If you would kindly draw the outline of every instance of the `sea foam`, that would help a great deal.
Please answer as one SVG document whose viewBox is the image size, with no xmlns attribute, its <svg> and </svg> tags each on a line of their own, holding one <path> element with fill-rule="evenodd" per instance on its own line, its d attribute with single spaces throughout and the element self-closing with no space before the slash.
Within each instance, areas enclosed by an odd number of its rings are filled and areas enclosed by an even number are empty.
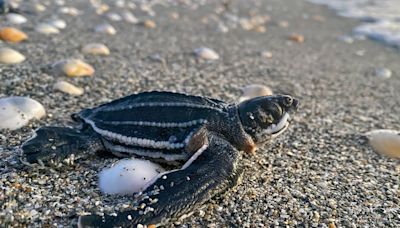
<svg viewBox="0 0 400 228">
<path fill-rule="evenodd" d="M 361 19 L 364 23 L 353 29 L 355 35 L 363 35 L 371 39 L 378 40 L 394 46 L 400 48 L 400 0 L 307 0 L 310 2 L 325 5 L 335 10 L 341 16 Z"/>
</svg>

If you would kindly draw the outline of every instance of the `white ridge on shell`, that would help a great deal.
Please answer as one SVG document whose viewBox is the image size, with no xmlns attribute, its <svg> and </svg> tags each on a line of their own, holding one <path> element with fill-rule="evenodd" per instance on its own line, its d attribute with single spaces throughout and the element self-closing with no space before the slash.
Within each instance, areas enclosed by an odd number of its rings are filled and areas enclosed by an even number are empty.
<svg viewBox="0 0 400 228">
<path fill-rule="evenodd" d="M 204 105 L 192 104 L 185 103 L 181 102 L 170 103 L 160 102 L 150 102 L 148 103 L 137 103 L 135 104 L 118 107 L 106 107 L 100 108 L 95 110 L 95 113 L 103 111 L 107 112 L 108 111 L 122 111 L 140 107 L 178 107 L 195 108 L 208 109 L 220 112 L 224 112 L 218 108 L 216 108 Z"/>
</svg>

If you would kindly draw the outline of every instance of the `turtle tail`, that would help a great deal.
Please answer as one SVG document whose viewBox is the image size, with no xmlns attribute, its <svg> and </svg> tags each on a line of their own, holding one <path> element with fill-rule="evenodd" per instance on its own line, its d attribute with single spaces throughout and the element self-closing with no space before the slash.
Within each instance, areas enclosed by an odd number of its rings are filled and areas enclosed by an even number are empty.
<svg viewBox="0 0 400 228">
<path fill-rule="evenodd" d="M 59 162 L 69 158 L 73 159 L 79 157 L 84 153 L 98 150 L 102 148 L 102 144 L 100 139 L 94 131 L 90 129 L 85 129 L 85 133 L 75 129 L 60 127 L 42 127 L 35 131 L 35 133 L 32 137 L 22 144 L 21 149 L 28 162 L 48 162 L 50 161 Z"/>
</svg>

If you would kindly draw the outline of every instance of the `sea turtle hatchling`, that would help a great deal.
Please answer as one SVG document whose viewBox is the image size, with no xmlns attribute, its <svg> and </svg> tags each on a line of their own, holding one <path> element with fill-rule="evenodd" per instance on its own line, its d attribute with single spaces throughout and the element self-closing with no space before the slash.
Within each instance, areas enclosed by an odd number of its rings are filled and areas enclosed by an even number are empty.
<svg viewBox="0 0 400 228">
<path fill-rule="evenodd" d="M 85 109 L 71 117 L 81 125 L 78 129 L 59 127 L 40 127 L 34 136 L 21 146 L 28 162 L 47 161 L 59 161 L 73 157 L 78 158 L 86 152 L 105 151 L 120 157 L 136 156 L 159 162 L 173 162 L 180 165 L 177 169 L 166 171 L 147 183 L 145 190 L 135 195 L 137 204 L 131 208 L 113 215 L 86 215 L 79 218 L 78 227 L 134 227 L 138 224 L 164 224 L 170 220 L 190 213 L 194 207 L 202 204 L 214 196 L 236 185 L 242 174 L 240 150 L 253 154 L 258 147 L 280 134 L 288 127 L 291 113 L 297 109 L 298 101 L 290 96 L 284 95 L 257 97 L 238 104 L 230 104 L 214 99 L 169 92 L 145 92 L 125 97 L 91 109 Z"/>
</svg>

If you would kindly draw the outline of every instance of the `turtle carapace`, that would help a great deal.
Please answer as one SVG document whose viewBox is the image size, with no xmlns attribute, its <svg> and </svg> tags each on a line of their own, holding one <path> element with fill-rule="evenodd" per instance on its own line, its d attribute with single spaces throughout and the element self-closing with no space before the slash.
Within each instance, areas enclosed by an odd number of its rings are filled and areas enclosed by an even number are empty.
<svg viewBox="0 0 400 228">
<path fill-rule="evenodd" d="M 85 109 L 71 117 L 80 124 L 79 128 L 49 127 L 39 128 L 34 136 L 21 146 L 28 162 L 36 162 L 61 161 L 70 157 L 78 158 L 88 152 L 105 151 L 120 157 L 142 157 L 154 161 L 181 164 L 180 168 L 163 173 L 147 184 L 145 189 L 136 198 L 137 204 L 147 206 L 119 212 L 116 216 L 106 215 L 86 215 L 79 218 L 79 227 L 134 227 L 138 224 L 164 224 L 171 219 L 187 214 L 196 206 L 202 204 L 217 194 L 221 193 L 236 184 L 242 173 L 240 162 L 240 151 L 254 153 L 257 148 L 283 132 L 289 126 L 290 114 L 298 108 L 298 100 L 286 95 L 267 96 L 254 98 L 238 104 L 230 104 L 214 99 L 169 92 L 146 92 L 128 96 L 91 109 Z"/>
</svg>

